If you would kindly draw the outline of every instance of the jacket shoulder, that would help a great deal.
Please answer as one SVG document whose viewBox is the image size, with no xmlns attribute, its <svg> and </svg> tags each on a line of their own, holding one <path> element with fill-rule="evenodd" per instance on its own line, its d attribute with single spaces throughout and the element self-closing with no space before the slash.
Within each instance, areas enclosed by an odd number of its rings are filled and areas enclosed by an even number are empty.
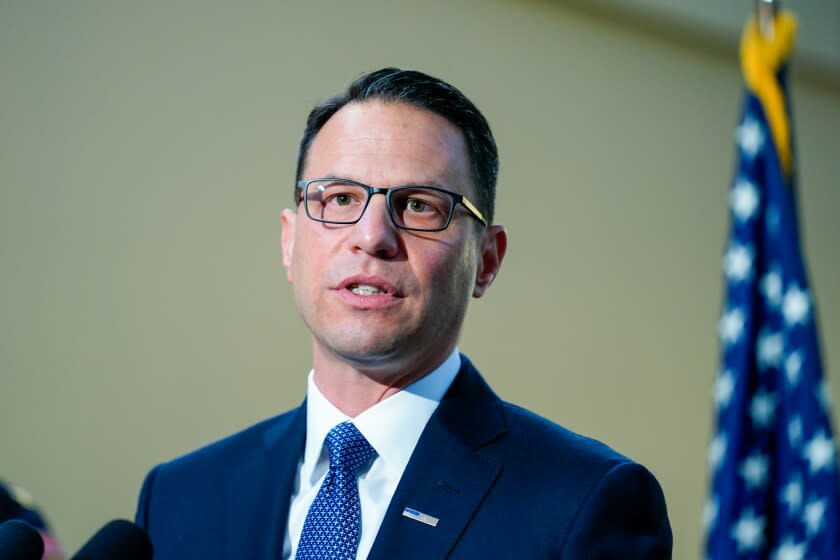
<svg viewBox="0 0 840 560">
<path fill-rule="evenodd" d="M 161 560 L 188 558 L 268 557 L 265 551 L 276 551 L 282 544 L 282 533 L 270 531 L 272 527 L 285 526 L 288 498 L 292 490 L 297 462 L 302 452 L 305 435 L 305 407 L 300 408 L 261 422 L 239 432 L 158 466 L 151 470 L 143 482 L 134 522 L 148 533 L 155 550 L 155 557 Z M 248 536 L 255 534 L 266 534 L 267 538 L 256 540 Z"/>
<path fill-rule="evenodd" d="M 499 443 L 498 460 L 503 466 L 501 485 L 511 497 L 529 495 L 529 513 L 549 523 L 545 525 L 530 525 L 531 535 L 545 531 L 545 542 L 552 542 L 546 547 L 564 558 L 671 558 L 671 534 L 663 492 L 655 477 L 643 466 L 598 440 L 579 434 L 519 406 L 504 402 L 502 408 L 505 419 L 506 433 Z"/>
<path fill-rule="evenodd" d="M 150 511 L 158 509 L 166 511 L 183 512 L 201 509 L 195 505 L 204 500 L 213 500 L 220 490 L 243 478 L 244 474 L 262 468 L 268 456 L 292 449 L 297 453 L 305 435 L 305 422 L 300 421 L 305 415 L 305 408 L 301 407 L 260 422 L 226 437 L 154 467 L 145 477 L 139 497 L 136 519 L 140 527 L 147 527 Z"/>
<path fill-rule="evenodd" d="M 587 469 L 596 468 L 600 466 L 600 470 L 606 470 L 620 463 L 633 463 L 631 459 L 598 440 L 572 431 L 553 421 L 515 404 L 503 402 L 502 407 L 509 444 L 518 448 L 531 459 L 553 459 L 566 463 L 574 464 Z"/>
<path fill-rule="evenodd" d="M 247 452 L 277 443 L 283 433 L 289 429 L 302 409 L 297 408 L 259 422 L 232 434 L 159 465 L 159 469 L 172 472 L 189 472 L 199 469 L 206 474 L 207 470 L 229 463 L 245 456 Z"/>
</svg>

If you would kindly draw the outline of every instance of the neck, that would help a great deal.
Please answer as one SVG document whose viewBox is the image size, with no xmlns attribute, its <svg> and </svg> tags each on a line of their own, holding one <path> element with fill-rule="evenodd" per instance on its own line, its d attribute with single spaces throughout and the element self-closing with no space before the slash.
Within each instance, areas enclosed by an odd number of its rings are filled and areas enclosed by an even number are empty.
<svg viewBox="0 0 840 560">
<path fill-rule="evenodd" d="M 349 417 L 353 418 L 431 372 L 441 364 L 451 353 L 454 347 L 448 351 L 445 355 L 433 362 L 414 363 L 412 366 L 402 363 L 388 367 L 379 363 L 374 367 L 352 363 L 331 354 L 319 352 L 317 346 L 313 358 L 314 382 L 323 395 L 337 408 Z"/>
</svg>

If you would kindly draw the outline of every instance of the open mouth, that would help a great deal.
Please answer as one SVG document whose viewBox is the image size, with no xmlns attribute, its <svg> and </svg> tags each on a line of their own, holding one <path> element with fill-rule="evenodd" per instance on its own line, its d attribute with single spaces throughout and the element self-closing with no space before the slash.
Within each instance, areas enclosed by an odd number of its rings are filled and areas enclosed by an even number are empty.
<svg viewBox="0 0 840 560">
<path fill-rule="evenodd" d="M 387 291 L 377 286 L 367 284 L 355 283 L 347 286 L 347 288 L 355 294 L 364 296 L 383 295 L 388 293 Z"/>
</svg>

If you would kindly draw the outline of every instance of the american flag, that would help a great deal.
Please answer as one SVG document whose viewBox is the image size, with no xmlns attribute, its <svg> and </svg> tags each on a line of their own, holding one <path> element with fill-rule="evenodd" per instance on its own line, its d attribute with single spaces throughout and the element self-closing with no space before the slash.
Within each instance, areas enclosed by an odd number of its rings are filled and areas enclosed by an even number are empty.
<svg viewBox="0 0 840 560">
<path fill-rule="evenodd" d="M 718 327 L 721 351 L 721 367 L 714 386 L 716 428 L 707 452 L 711 491 L 703 513 L 707 559 L 736 559 L 811 560 L 840 558 L 840 481 L 830 419 L 830 393 L 822 373 L 813 295 L 808 286 L 799 237 L 793 174 L 785 169 L 763 99 L 748 87 L 743 115 L 736 131 L 738 161 L 730 196 L 731 231 L 723 262 L 726 295 Z M 775 74 L 787 116 L 785 71 Z"/>
</svg>

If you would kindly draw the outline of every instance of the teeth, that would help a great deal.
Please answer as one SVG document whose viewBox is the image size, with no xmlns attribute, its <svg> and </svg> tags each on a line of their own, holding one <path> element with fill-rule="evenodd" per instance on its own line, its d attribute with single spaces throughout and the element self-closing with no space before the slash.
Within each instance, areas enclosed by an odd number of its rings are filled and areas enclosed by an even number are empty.
<svg viewBox="0 0 840 560">
<path fill-rule="evenodd" d="M 352 287 L 351 290 L 354 293 L 358 295 L 363 295 L 367 296 L 385 293 L 384 291 L 374 286 L 360 284 Z"/>
</svg>

